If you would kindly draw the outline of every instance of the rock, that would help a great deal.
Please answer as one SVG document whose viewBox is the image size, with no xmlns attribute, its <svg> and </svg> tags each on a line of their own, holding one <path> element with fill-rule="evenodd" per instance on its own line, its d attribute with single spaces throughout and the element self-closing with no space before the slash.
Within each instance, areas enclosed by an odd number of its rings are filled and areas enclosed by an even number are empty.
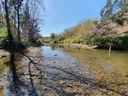
<svg viewBox="0 0 128 96">
<path fill-rule="evenodd" d="M 41 76 L 38 76 L 37 79 L 41 79 Z"/>
<path fill-rule="evenodd" d="M 0 58 L 4 58 L 9 56 L 9 53 L 3 50 L 0 50 Z"/>
<path fill-rule="evenodd" d="M 48 76 L 45 74 L 44 77 L 45 78 Z"/>
<path fill-rule="evenodd" d="M 67 86 L 72 88 L 74 86 L 70 84 L 67 84 L 69 85 Z"/>
<path fill-rule="evenodd" d="M 7 55 L 2 55 L 2 59 L 3 58 L 7 57 Z"/>
<path fill-rule="evenodd" d="M 76 93 L 76 90 L 73 90 L 73 93 Z"/>
<path fill-rule="evenodd" d="M 60 84 L 65 84 L 65 82 L 64 81 L 60 81 Z"/>
<path fill-rule="evenodd" d="M 81 74 L 83 72 L 78 72 Z"/>
<path fill-rule="evenodd" d="M 80 85 L 78 84 L 75 86 L 80 87 Z"/>
<path fill-rule="evenodd" d="M 44 87 L 43 90 L 47 90 L 47 87 Z"/>
</svg>

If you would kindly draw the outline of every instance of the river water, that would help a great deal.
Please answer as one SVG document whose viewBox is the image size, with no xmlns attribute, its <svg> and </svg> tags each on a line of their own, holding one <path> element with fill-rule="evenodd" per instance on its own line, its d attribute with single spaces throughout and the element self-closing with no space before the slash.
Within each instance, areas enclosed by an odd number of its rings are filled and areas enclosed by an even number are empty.
<svg viewBox="0 0 128 96">
<path fill-rule="evenodd" d="M 41 47 L 42 51 L 40 53 L 42 57 L 40 59 L 40 56 L 37 57 L 38 53 L 35 54 L 35 50 L 27 54 L 26 55 L 32 58 L 27 59 L 25 55 L 22 60 L 20 65 L 19 66 L 17 74 L 21 74 L 19 76 L 20 83 L 21 81 L 23 85 L 19 87 L 19 93 L 17 94 L 23 94 L 17 96 L 28 96 L 31 94 L 38 94 L 38 96 L 128 96 L 128 62 L 127 58 L 128 56 L 128 52 L 126 51 L 111 51 L 111 53 L 108 52 L 108 50 L 99 50 L 95 49 L 91 50 L 85 49 L 79 49 L 65 48 L 46 46 Z M 4 74 L 7 74 L 6 70 L 1 69 L 3 70 L 0 73 L 0 93 L 3 89 L 4 87 L 3 81 L 6 80 Z M 28 92 L 32 89 L 34 93 Z M 29 59 L 33 60 L 30 62 L 34 64 L 30 64 Z M 43 58 L 43 62 L 42 63 L 41 59 L 42 58 Z M 35 95 L 30 95 L 33 96 L 37 96 Z M 0 96 L 2 96 L 3 92 Z"/>
<path fill-rule="evenodd" d="M 128 96 L 128 52 L 126 51 L 111 51 L 111 53 L 110 54 L 108 50 L 103 50 L 93 49 L 95 50 L 81 49 L 63 48 L 58 48 L 54 47 L 44 46 L 43 49 L 42 53 L 43 55 L 46 59 L 47 60 L 52 62 L 55 63 L 60 64 L 62 68 L 66 70 L 69 68 L 68 73 L 69 71 L 69 70 L 75 74 L 78 74 L 84 77 L 91 78 L 93 78 L 94 81 L 99 82 L 100 82 L 99 86 L 105 87 L 107 90 L 111 91 L 110 93 L 114 92 L 112 93 L 114 94 L 102 94 L 101 92 L 101 96 Z M 77 95 L 80 96 L 85 96 L 83 95 Z M 94 96 L 90 94 L 89 96 Z M 53 65 L 54 66 L 56 64 L 53 64 Z M 95 84 L 94 85 L 95 87 Z M 77 91 L 77 88 L 76 89 Z"/>
<path fill-rule="evenodd" d="M 73 48 L 75 49 L 67 48 L 59 48 L 46 46 L 42 47 L 43 49 L 42 54 L 47 58 L 52 60 L 50 61 L 57 61 L 64 62 L 65 64 L 70 62 L 75 61 L 79 62 L 80 65 L 86 67 L 90 68 L 93 67 L 91 68 L 98 66 L 96 67 L 101 68 L 102 71 L 116 72 L 124 76 L 128 76 L 128 51 L 111 51 L 111 52 L 110 54 L 108 50 L 94 49 L 95 50 L 82 49 L 77 49 Z M 55 55 L 59 55 L 56 57 L 54 55 Z M 51 55 L 52 53 L 53 55 Z M 58 57 L 59 56 L 59 59 Z"/>
</svg>

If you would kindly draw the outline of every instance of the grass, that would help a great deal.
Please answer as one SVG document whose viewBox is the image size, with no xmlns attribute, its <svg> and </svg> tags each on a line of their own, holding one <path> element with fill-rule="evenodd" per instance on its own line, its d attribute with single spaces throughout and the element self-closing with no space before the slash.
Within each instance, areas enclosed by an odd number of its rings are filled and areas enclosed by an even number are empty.
<svg viewBox="0 0 128 96">
<path fill-rule="evenodd" d="M 7 29 L 5 28 L 0 28 L 0 38 L 3 38 L 7 37 Z"/>
</svg>

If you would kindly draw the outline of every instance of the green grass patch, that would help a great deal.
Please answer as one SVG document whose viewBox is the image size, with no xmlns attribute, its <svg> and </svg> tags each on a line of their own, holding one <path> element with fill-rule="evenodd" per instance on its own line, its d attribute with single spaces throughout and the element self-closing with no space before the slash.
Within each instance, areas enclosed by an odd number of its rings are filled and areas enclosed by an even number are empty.
<svg viewBox="0 0 128 96">
<path fill-rule="evenodd" d="M 7 37 L 7 29 L 5 28 L 0 28 L 0 38 L 3 38 Z"/>
</svg>

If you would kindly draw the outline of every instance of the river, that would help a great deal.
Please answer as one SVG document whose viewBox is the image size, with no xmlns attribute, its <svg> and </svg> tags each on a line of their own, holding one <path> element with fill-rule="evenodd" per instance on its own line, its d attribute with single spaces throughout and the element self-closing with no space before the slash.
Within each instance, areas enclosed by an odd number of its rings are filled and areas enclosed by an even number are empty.
<svg viewBox="0 0 128 96">
<path fill-rule="evenodd" d="M 42 49 L 41 53 L 35 53 L 37 48 L 32 48 L 29 50 L 35 50 L 28 53 L 27 53 L 25 57 L 21 60 L 21 64 L 18 68 L 17 70 L 17 74 L 19 74 L 19 79 L 21 84 L 22 81 L 22 86 L 19 87 L 19 92 L 17 96 L 28 96 L 31 94 L 35 94 L 31 96 L 36 96 L 38 93 L 38 96 L 128 96 L 128 62 L 127 58 L 128 56 L 128 52 L 126 51 L 111 51 L 111 53 L 108 52 L 108 50 L 103 50 L 91 49 L 93 50 L 85 49 L 61 48 L 59 47 L 42 46 L 41 49 Z M 4 77 L 0 76 L 0 80 L 5 80 Z M 1 84 L 4 81 L 0 81 Z M 30 59 L 32 59 L 30 64 Z M 28 59 L 26 58 L 31 57 Z M 43 61 L 40 60 L 42 59 Z"/>
<path fill-rule="evenodd" d="M 111 53 L 110 54 L 108 50 L 101 50 L 96 49 L 92 50 L 86 49 L 60 48 L 45 46 L 44 45 L 42 53 L 46 60 L 50 61 L 54 63 L 60 64 L 62 69 L 67 70 L 69 67 L 70 72 L 72 72 L 75 74 L 79 73 L 79 75 L 89 78 L 92 78 L 94 81 L 99 82 L 100 82 L 100 85 L 106 87 L 106 89 L 109 88 L 107 89 L 114 92 L 118 94 L 112 94 L 109 96 L 113 96 L 128 95 L 128 61 L 128 52 L 126 51 L 111 51 Z M 104 94 L 102 94 L 100 95 L 104 96 L 108 96 Z M 80 96 L 82 96 L 81 94 Z M 65 65 L 62 65 L 63 64 Z"/>
</svg>

